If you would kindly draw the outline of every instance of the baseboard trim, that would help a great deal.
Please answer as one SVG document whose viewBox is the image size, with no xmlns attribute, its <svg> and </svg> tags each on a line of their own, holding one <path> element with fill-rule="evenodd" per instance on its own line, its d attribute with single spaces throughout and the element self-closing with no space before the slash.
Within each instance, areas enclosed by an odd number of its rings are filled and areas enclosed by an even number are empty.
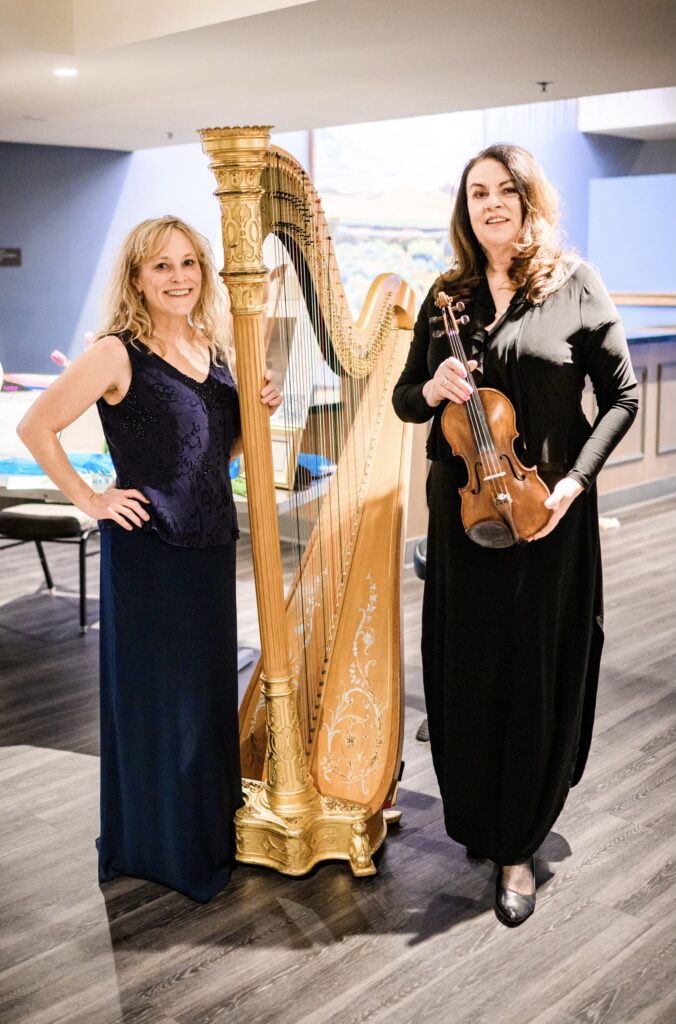
<svg viewBox="0 0 676 1024">
<path fill-rule="evenodd" d="M 658 500 L 676 494 L 676 475 L 651 481 L 628 487 L 599 496 L 599 510 L 602 514 Z"/>
</svg>

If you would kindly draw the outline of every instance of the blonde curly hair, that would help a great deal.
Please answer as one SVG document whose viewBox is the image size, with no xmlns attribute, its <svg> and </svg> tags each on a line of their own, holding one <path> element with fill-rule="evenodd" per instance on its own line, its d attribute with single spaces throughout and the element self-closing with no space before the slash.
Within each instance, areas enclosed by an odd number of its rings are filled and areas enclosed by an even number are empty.
<svg viewBox="0 0 676 1024">
<path fill-rule="evenodd" d="M 548 180 L 542 168 L 529 151 L 518 146 L 507 144 L 493 144 L 466 163 L 459 182 L 451 220 L 450 235 L 455 260 L 450 269 L 438 278 L 434 286 L 435 295 L 440 291 L 451 292 L 455 298 L 469 299 L 485 273 L 486 256 L 472 229 L 467 202 L 467 179 L 472 169 L 478 162 L 488 159 L 496 160 L 506 168 L 514 182 L 521 199 L 523 222 L 508 272 L 515 289 L 525 288 L 525 296 L 531 303 L 538 304 L 559 288 L 568 275 L 568 268 L 575 254 L 563 250 L 559 227 L 559 210 L 558 193 Z"/>
<path fill-rule="evenodd" d="M 177 230 L 185 235 L 197 257 L 202 273 L 201 293 L 190 316 L 190 322 L 203 336 L 214 362 L 226 363 L 234 370 L 231 317 L 227 290 L 216 272 L 213 254 L 208 240 L 181 219 L 170 215 L 146 220 L 132 229 L 125 238 L 111 279 L 103 328 L 95 335 L 93 342 L 112 334 L 129 333 L 131 345 L 149 347 L 154 327 L 144 299 L 134 283 L 140 267 L 160 252 L 172 231 Z"/>
</svg>

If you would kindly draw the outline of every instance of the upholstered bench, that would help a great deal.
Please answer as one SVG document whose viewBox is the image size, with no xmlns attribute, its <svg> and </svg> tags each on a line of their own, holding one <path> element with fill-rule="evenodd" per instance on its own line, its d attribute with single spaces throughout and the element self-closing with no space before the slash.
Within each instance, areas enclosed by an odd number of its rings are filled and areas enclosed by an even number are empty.
<svg viewBox="0 0 676 1024">
<path fill-rule="evenodd" d="M 53 593 L 54 585 L 43 547 L 43 542 L 74 543 L 79 544 L 80 626 L 80 632 L 85 633 L 87 629 L 86 614 L 86 557 L 97 552 L 87 552 L 87 543 L 92 534 L 98 533 L 98 526 L 96 521 L 72 505 L 52 503 L 24 503 L 0 510 L 0 550 L 29 542 L 35 543 L 49 591 Z M 1 543 L 5 538 L 12 543 Z"/>
</svg>

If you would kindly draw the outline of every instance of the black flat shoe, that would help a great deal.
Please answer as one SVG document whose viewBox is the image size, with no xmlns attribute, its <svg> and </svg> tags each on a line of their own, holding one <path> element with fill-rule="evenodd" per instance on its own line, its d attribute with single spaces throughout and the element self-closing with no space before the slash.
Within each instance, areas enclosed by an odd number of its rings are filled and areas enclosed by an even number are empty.
<svg viewBox="0 0 676 1024">
<path fill-rule="evenodd" d="M 496 882 L 495 913 L 499 920 L 508 927 L 515 927 L 523 923 L 534 912 L 536 900 L 536 892 L 526 895 L 517 893 L 502 886 L 502 868 L 499 866 Z M 535 876 L 533 859 L 531 856 L 530 863 L 531 871 L 533 875 L 533 883 L 535 887 Z"/>
</svg>

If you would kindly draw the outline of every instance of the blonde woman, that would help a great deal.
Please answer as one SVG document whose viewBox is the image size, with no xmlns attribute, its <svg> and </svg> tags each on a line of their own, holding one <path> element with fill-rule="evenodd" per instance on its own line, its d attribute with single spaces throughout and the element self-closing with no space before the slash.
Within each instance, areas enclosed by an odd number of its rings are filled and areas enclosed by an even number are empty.
<svg viewBox="0 0 676 1024">
<path fill-rule="evenodd" d="M 531 154 L 513 145 L 494 145 L 472 158 L 462 173 L 451 224 L 454 266 L 437 281 L 421 308 L 408 360 L 394 392 L 394 405 L 401 419 L 417 422 L 433 419 L 427 448 L 431 466 L 428 482 L 429 525 L 422 635 L 423 672 L 433 761 L 441 792 L 447 832 L 473 856 L 491 859 L 498 865 L 495 911 L 502 924 L 519 926 L 535 908 L 535 875 L 533 857 L 560 813 L 570 789 L 582 776 L 590 744 L 603 635 L 601 569 L 595 478 L 637 414 L 637 389 L 619 316 L 596 272 L 560 247 L 556 193 Z M 515 407 L 518 432 L 517 455 L 527 466 L 536 466 L 552 492 L 545 504 L 553 513 L 547 526 L 530 542 L 498 550 L 477 546 L 462 530 L 458 489 L 467 483 L 466 463 L 452 453 L 439 424 L 447 402 L 464 403 L 472 390 L 461 362 L 449 354 L 448 341 L 429 322 L 451 298 L 465 300 L 470 323 L 461 329 L 461 339 L 477 384 L 502 390 Z M 581 396 L 587 374 L 592 380 L 599 411 L 592 427 L 582 413 Z"/>
<path fill-rule="evenodd" d="M 106 325 L 92 344 L 33 405 L 18 428 L 21 438 L 56 485 L 78 507 L 101 522 L 101 834 L 97 842 L 101 882 L 122 874 L 153 880 L 203 902 L 227 885 L 234 859 L 233 815 L 242 802 L 237 721 L 237 664 L 235 586 L 235 543 L 238 533 L 229 475 L 229 459 L 239 446 L 239 399 L 230 369 L 229 312 L 206 239 L 178 218 L 165 217 L 141 222 L 125 239 L 114 276 Z M 117 474 L 116 486 L 94 494 L 71 466 L 58 440 L 58 432 L 96 402 Z M 268 380 L 262 382 L 261 399 L 272 412 L 282 398 Z"/>
</svg>

